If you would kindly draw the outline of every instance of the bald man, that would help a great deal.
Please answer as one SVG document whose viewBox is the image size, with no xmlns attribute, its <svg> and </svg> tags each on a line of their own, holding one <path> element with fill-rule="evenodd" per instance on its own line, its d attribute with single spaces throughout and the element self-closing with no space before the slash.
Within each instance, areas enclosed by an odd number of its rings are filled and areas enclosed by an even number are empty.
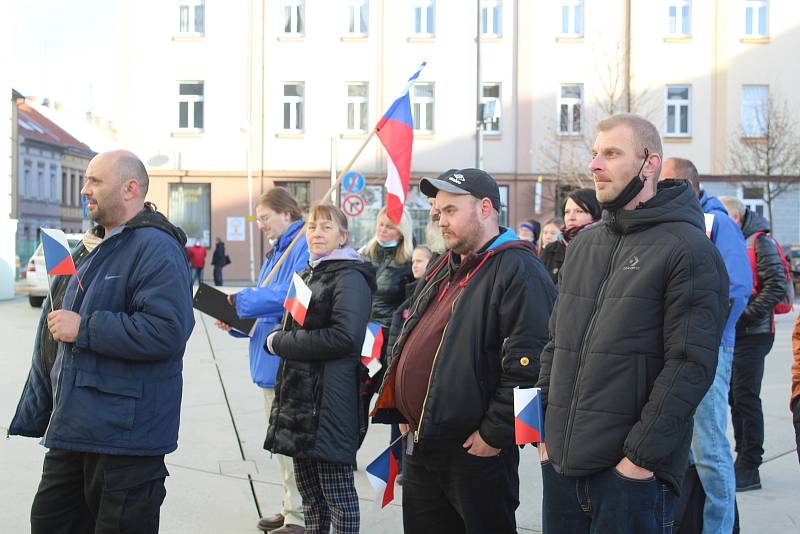
<svg viewBox="0 0 800 534">
<path fill-rule="evenodd" d="M 164 455 L 176 449 L 182 387 L 182 358 L 193 324 L 190 275 L 184 252 L 185 234 L 145 200 L 149 181 L 143 162 L 127 150 L 101 153 L 90 162 L 81 194 L 87 198 L 90 218 L 96 223 L 73 253 L 79 276 L 57 276 L 52 285 L 53 302 L 46 302 L 37 331 L 32 366 L 8 434 L 42 438 L 46 449 L 42 478 L 30 512 L 32 534 L 116 532 L 158 533 L 160 507 L 166 494 Z"/>
</svg>

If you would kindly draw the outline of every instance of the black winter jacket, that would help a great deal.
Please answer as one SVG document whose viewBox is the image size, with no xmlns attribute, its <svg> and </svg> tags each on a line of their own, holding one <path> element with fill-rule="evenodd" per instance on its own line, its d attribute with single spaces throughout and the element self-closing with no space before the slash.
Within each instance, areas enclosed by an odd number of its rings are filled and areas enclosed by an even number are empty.
<svg viewBox="0 0 800 534">
<path fill-rule="evenodd" d="M 493 447 L 502 448 L 514 445 L 513 387 L 533 387 L 538 375 L 539 354 L 547 339 L 547 323 L 556 295 L 555 288 L 529 243 L 517 240 L 513 232 L 506 230 L 484 251 L 457 264 L 447 253 L 430 266 L 424 282 L 417 286 L 409 316 L 391 350 L 390 364 L 383 380 L 373 416 L 375 422 L 405 422 L 395 406 L 394 386 L 397 363 L 409 334 L 419 322 L 441 286 L 455 277 L 465 286 L 453 306 L 452 313 L 433 363 L 426 400 L 415 440 L 465 439 L 477 429 L 484 440 Z"/>
<path fill-rule="evenodd" d="M 361 420 L 365 411 L 360 405 L 359 389 L 366 369 L 360 364 L 360 355 L 370 313 L 371 294 L 375 289 L 375 276 L 371 265 L 355 260 L 322 261 L 317 267 L 302 271 L 301 276 L 312 291 L 308 312 L 302 329 L 287 313 L 282 328 L 272 340 L 272 348 L 282 359 L 275 386 L 275 399 L 271 408 L 264 449 L 291 457 L 332 463 L 355 464 L 362 426 L 366 427 L 366 421 Z"/>
<path fill-rule="evenodd" d="M 736 327 L 737 336 L 760 334 L 766 334 L 774 332 L 774 306 L 781 301 L 787 291 L 784 267 L 777 247 L 770 235 L 761 235 L 755 241 L 755 234 L 762 232 L 770 232 L 769 222 L 763 217 L 747 208 L 743 220 L 743 232 L 745 236 L 748 248 L 755 246 L 756 260 L 756 275 L 759 291 L 757 295 L 750 297 L 748 304 L 738 321 Z"/>
<path fill-rule="evenodd" d="M 384 247 L 378 246 L 374 257 L 365 254 L 364 259 L 373 265 L 376 271 L 377 282 L 377 289 L 373 297 L 371 320 L 378 323 L 387 328 L 391 326 L 392 317 L 395 311 L 405 299 L 405 286 L 413 280 L 410 260 L 400 266 L 395 259 L 396 247 Z"/>
<path fill-rule="evenodd" d="M 566 244 L 561 240 L 557 240 L 549 244 L 542 250 L 541 259 L 554 284 L 558 285 L 558 274 L 564 262 L 566 251 Z"/>
<path fill-rule="evenodd" d="M 714 379 L 719 344 L 728 313 L 728 277 L 721 256 L 704 232 L 704 216 L 697 198 L 686 183 L 671 180 L 660 183 L 656 196 L 636 209 L 603 213 L 603 223 L 584 230 L 570 243 L 561 273 L 558 302 L 550 320 L 550 340 L 542 353 L 542 367 L 538 384 L 545 407 L 545 440 L 549 457 L 558 473 L 574 477 L 587 476 L 615 466 L 625 456 L 639 466 L 655 472 L 656 476 L 679 492 L 687 465 L 694 411 Z"/>
</svg>

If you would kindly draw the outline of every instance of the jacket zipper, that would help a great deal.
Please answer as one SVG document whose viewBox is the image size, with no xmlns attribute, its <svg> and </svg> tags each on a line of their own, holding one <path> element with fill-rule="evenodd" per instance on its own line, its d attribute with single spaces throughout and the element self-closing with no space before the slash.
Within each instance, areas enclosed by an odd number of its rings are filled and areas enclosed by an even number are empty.
<svg viewBox="0 0 800 534">
<path fill-rule="evenodd" d="M 425 409 L 428 398 L 433 375 L 435 370 L 436 362 L 450 323 L 449 319 L 443 331 L 441 339 L 434 357 L 423 403 L 418 427 L 414 434 L 414 444 L 418 443 L 425 414 Z M 455 306 L 460 296 L 460 293 L 454 300 L 451 309 L 451 318 L 453 314 Z"/>
<path fill-rule="evenodd" d="M 570 428 L 571 428 L 577 406 L 577 395 L 583 368 L 583 362 L 586 354 L 587 342 L 590 338 L 597 319 L 599 304 L 602 300 L 606 286 L 611 275 L 614 263 L 624 240 L 624 236 L 621 236 L 618 240 L 612 253 L 605 275 L 598 292 L 595 300 L 591 318 L 584 335 L 580 348 L 579 358 L 575 375 L 575 379 L 572 391 L 570 408 L 564 431 L 565 438 L 560 463 L 562 470 L 566 470 L 567 453 L 571 436 Z"/>
<path fill-rule="evenodd" d="M 65 347 L 62 353 L 62 362 L 61 364 L 53 393 L 53 406 L 49 420 L 42 439 L 42 443 L 45 443 L 57 406 L 57 402 L 58 394 L 62 380 L 63 370 L 66 364 L 67 352 Z M 70 308 L 72 310 L 78 295 L 78 290 L 76 289 Z M 88 271 L 96 255 L 93 255 L 89 260 L 89 264 L 84 272 Z M 63 342 L 59 342 L 59 347 L 60 347 Z"/>
</svg>

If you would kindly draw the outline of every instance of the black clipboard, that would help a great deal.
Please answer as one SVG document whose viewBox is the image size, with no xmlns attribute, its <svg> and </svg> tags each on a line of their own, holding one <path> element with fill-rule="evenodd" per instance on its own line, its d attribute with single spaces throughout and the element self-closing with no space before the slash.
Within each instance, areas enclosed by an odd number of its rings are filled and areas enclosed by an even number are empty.
<svg viewBox="0 0 800 534">
<path fill-rule="evenodd" d="M 193 307 L 198 310 L 224 323 L 228 324 L 236 330 L 249 336 L 251 335 L 256 322 L 256 318 L 241 318 L 237 315 L 235 307 L 229 303 L 227 294 L 213 287 L 201 282 L 196 291 L 193 300 Z"/>
</svg>

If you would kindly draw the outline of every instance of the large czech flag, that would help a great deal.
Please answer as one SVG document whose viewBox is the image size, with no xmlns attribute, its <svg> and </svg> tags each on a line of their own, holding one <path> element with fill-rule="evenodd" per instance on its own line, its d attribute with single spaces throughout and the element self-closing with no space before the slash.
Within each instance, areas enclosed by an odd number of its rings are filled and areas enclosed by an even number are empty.
<svg viewBox="0 0 800 534">
<path fill-rule="evenodd" d="M 284 307 L 292 316 L 295 321 L 303 327 L 309 306 L 310 300 L 312 294 L 311 290 L 297 273 L 293 273 L 291 284 L 284 303 Z"/>
<path fill-rule="evenodd" d="M 381 509 L 390 503 L 394 498 L 394 486 L 399 470 L 397 459 L 392 450 L 392 445 L 379 456 L 371 463 L 367 466 L 366 471 L 367 477 L 375 492 L 376 498 L 375 502 L 378 508 Z"/>
<path fill-rule="evenodd" d="M 531 443 L 539 443 L 543 441 L 544 437 L 543 417 L 541 399 L 541 388 L 530 388 L 522 389 L 516 386 L 513 391 L 514 393 L 514 412 L 515 434 L 516 444 L 521 445 Z"/>
<path fill-rule="evenodd" d="M 48 275 L 64 275 L 68 276 L 77 274 L 66 237 L 63 231 L 59 229 L 55 229 L 41 228 L 42 243 L 45 257 L 45 262 Z"/>
<path fill-rule="evenodd" d="M 400 224 L 409 185 L 414 126 L 411 109 L 409 92 L 426 63 L 423 62 L 419 69 L 409 78 L 406 88 L 400 97 L 396 99 L 377 125 L 376 130 L 378 136 L 389 155 L 386 184 L 387 198 L 387 216 L 396 224 Z"/>
<path fill-rule="evenodd" d="M 372 377 L 381 369 L 382 365 L 380 361 L 380 355 L 383 342 L 383 335 L 381 327 L 378 323 L 370 322 L 367 326 L 365 337 L 361 353 L 361 362 L 368 370 L 370 378 Z"/>
</svg>

